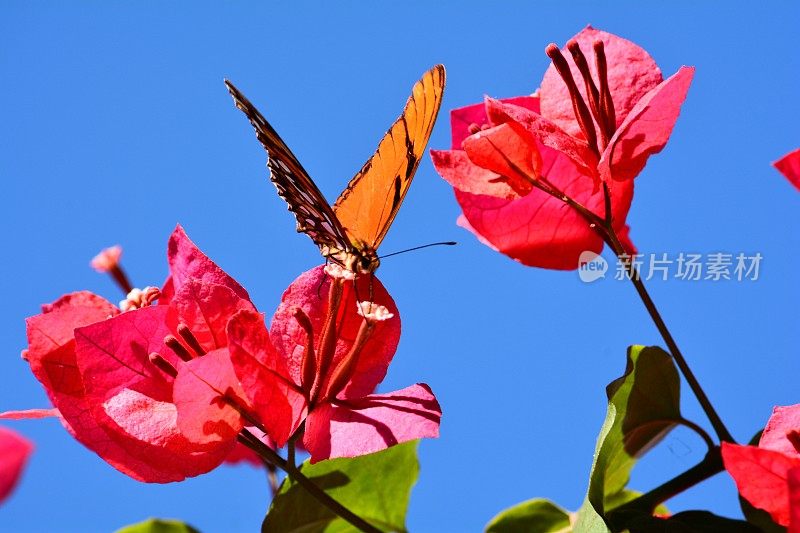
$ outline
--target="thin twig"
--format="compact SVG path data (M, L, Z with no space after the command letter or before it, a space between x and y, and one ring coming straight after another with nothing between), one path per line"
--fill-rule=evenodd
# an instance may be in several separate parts
M275 498L275 497L279 491L280 487L277 476L277 470L275 465L270 462L264 461L266 467L268 479L269 484L272 497Z
M649 314L666 344L673 358L704 411L716 433L719 439L726 442L736 442L722 421L684 357L646 288L637 269L632 261L624 261L628 270L630 279ZM626 253L613 228L607 228L607 242L618 257L624 258Z
M633 514L645 513L652 514L658 505L722 471L724 467L719 446L716 446L709 451L701 462L659 486L629 502L609 511L606 517L608 521L624 529L625 518Z
M291 465L276 452L262 442L245 428L240 432L239 441L252 449L264 459L274 464L286 472L289 477L300 485L321 504L326 507L358 529L367 533L382 533L380 529L373 526L334 499L307 477L296 466Z
M679 424L684 426L694 431L697 435L701 437L708 447L709 451L716 447L715 443L709 434L700 426L694 422L687 419L681 417L678 422Z
M705 413L720 440L735 443L734 439L720 418L682 354L640 277L638 270L632 261L626 261L627 252L618 237L612 223L608 221L611 210L610 192L608 186L603 187L606 217L600 217L580 203L565 194L545 178L541 178L534 184L543 191L573 207L611 248L618 258L622 259L629 273L629 277L634 285L651 318L665 342L669 351Z

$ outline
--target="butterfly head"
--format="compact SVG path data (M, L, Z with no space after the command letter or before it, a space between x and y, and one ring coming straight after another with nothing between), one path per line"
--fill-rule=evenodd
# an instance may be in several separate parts
M375 249L365 248L356 253L351 255L351 264L348 268L358 274L371 274L380 266L380 260Z

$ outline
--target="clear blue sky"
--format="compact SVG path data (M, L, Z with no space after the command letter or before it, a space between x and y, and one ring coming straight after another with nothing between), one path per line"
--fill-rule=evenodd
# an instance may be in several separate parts
M0 8L0 70L3 76L0 139L1 241L0 314L0 410L46 406L46 397L18 354L25 345L24 318L63 293L86 288L116 300L121 296L109 280L88 269L88 260L102 247L120 242L125 248L124 264L137 286L163 281L166 237L178 221L204 250L248 288L262 310L271 311L291 279L320 261L314 245L294 231L294 222L267 179L264 154L222 85L224 76L234 81L269 117L331 199L373 151L380 136L399 112L413 82L429 66L442 61L449 72L443 112L429 146L449 148L448 109L479 101L485 93L501 98L533 92L546 68L545 44L565 41L588 23L641 43L669 75L684 63L698 67L696 77L669 146L639 176L631 215L632 237L643 252L760 252L764 257L758 282L650 282L652 294L688 359L734 434L745 441L765 422L773 405L798 403L798 268L800 196L768 164L799 143L797 3L783 2L755 9L746 3L662 3L645 7L638 2L349 2L270 7L259 4L97 2L4 2ZM605 413L604 385L623 371L627 345L661 341L630 285L609 280L583 285L576 274L525 268L489 250L454 224L458 211L452 192L425 159L383 248L385 252L438 240L459 239L459 247L424 251L387 260L379 273L403 312L404 334L384 391L425 380L443 405L442 437L421 445L421 477L412 498L408 524L414 532L477 531L500 509L534 496L546 496L573 510L583 498L595 439ZM8 424L37 442L37 451L15 496L0 509L0 530L105 532L151 515L184 518L206 532L256 530L267 504L265 475L255 469L226 467L182 484L150 486L128 480L71 439L55 420ZM679 429L636 469L633 486L646 490L702 458L703 442ZM723 474L669 503L672 509L707 508L732 517L738 513L732 483ZM699 407L686 395L685 415L704 423Z

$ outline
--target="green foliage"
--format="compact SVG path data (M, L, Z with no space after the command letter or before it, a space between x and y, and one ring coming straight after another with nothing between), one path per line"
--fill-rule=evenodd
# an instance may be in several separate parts
M312 465L307 462L302 465L301 471L329 495L357 515L383 531L405 532L405 518L412 488L417 479L419 468L416 452L417 441L391 447L378 453L347 459L332 459ZM287 477L272 504L262 526L262 532L267 533L350 533L358 530L323 506L301 486Z
M576 533L610 533L611 531L607 525L605 520L601 517L586 498L576 514L576 522L573 531ZM642 494L641 492L632 490L626 488L606 499L606 508L611 510L633 500ZM661 515L665 516L669 514L668 508L662 504L655 509L655 513ZM644 515L648 517L651 515Z
M575 516L574 525L570 529L570 515L547 500L529 500L497 515L487 527L487 533L511 533L526 531L592 533L609 533L610 529L603 518L607 512L636 498L640 493L627 489L630 473L638 458L661 440L674 426L682 421L680 410L680 380L670 355L658 347L633 346L628 350L625 374L607 386L608 407L607 415L599 435L592 467L587 497ZM660 505L656 512L667 513L667 509ZM643 519L652 518L646 514Z
M766 511L755 507L739 495L739 502L744 516L747 522L757 527L757 530L763 533L785 533L787 528L778 524L772 520L771 515Z
M503 511L492 519L486 528L486 533L570 533L571 527L570 514L547 499L531 499Z
M177 520L167 520L152 518L142 522L123 527L114 533L199 533L199 531L189 525Z
M680 412L680 380L671 357L668 353L657 347L632 346L628 351L626 370L622 376L607 386L608 405L606 418L598 438L591 474L587 498L578 513L575 531L604 532L608 530L602 517L609 511L635 497L635 493L626 489L630 474L638 458L655 445L682 419Z
M682 418L680 412L680 381L671 357L668 353L657 347L632 346L629 350L625 374L607 386L608 407L607 416L599 435L593 466L591 471L588 499L601 516L606 510L606 502L617 500L629 481L630 473L638 458L661 440Z

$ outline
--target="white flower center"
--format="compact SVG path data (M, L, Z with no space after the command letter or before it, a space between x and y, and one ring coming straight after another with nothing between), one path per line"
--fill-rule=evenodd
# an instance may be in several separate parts
M143 289L133 288L128 294L125 300L120 301L119 307L124 312L137 309L151 305L153 301L159 298L161 294L159 289L156 287L148 286Z
M324 272L328 275L335 278L339 278L343 279L347 281L351 281L355 279L355 274L351 271L344 268L337 264L331 263L324 266Z
M367 301L357 302L358 314L368 320L377 322L380 321L384 321L393 318L394 314L389 311L385 306Z

